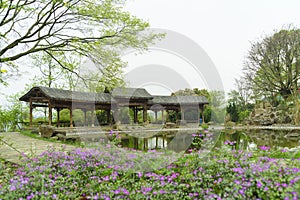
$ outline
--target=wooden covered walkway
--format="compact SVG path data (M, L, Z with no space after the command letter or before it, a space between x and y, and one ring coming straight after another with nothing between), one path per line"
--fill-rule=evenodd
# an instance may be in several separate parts
M83 126L95 126L95 122L97 122L95 113L98 109L106 112L106 123L109 124L115 123L120 125L120 107L126 107L133 110L133 122L138 123L138 112L142 110L143 122L147 122L148 118L148 110L155 112L155 119L157 122L157 113L161 111L162 117L162 124L168 116L164 116L164 111L168 111L172 110L176 112L176 121L185 120L185 112L189 110L195 110L197 113L197 118L193 120L199 122L201 112L202 116L202 119L204 119L203 113L204 105L209 103L204 96L154 96L150 94L143 88L116 88L110 93L100 93L82 92L58 89L38 86L34 87L19 99L21 101L29 102L29 115L30 127L33 123L33 109L39 107L44 107L48 108L48 124L51 125L53 121L53 109L57 111L56 119L58 128L60 125L60 111L63 109L68 109L70 113L70 127L73 127L73 109L79 109L83 111ZM87 117L87 113L88 111L91 117L91 124L88 124ZM179 119L179 112L181 116Z

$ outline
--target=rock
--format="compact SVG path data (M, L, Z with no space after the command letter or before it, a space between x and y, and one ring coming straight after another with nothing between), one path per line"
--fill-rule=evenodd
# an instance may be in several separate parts
M264 119L260 121L260 125L264 126L268 126L274 124L274 120L268 119Z
M62 134L58 134L55 136L59 138L57 139L64 142L79 142L81 141L79 136L77 135L72 135L66 136Z
M55 128L52 126L46 125L42 125L39 127L39 131L42 137L47 138L49 138L53 136L54 130Z
M39 130L35 129L30 132L33 134L39 134Z
M77 135L70 135L72 136L67 136L65 137L65 141L72 142L80 142L81 141L79 136Z
M66 136L62 134L57 134L56 137L58 137L58 140L65 141Z
M179 120L179 125L184 126L188 125L187 124L187 121L183 120Z
M50 138L56 140L60 139L56 136L54 136L52 137Z
M54 130L53 135L54 136L55 136L59 134L66 136L67 134L65 130Z
M175 128L176 126L176 124L175 123L167 122L166 121L165 128Z
M292 121L291 117L287 115L284 120L284 123L288 124L286 123L291 123Z
M300 139L300 133L294 132L295 133L290 133L285 136L287 137L299 137Z
M272 107L271 103L266 102L262 102L264 103L257 104L254 109L249 116L249 121L250 119L251 124L256 125L266 126L276 124L291 124L293 123L293 119L292 110L287 109L285 106L279 105L276 107Z

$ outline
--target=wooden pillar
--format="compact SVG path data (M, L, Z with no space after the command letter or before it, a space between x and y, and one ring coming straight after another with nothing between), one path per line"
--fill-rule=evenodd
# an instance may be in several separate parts
M136 123L140 122L138 120L138 114L139 110L138 107L135 107L135 115Z
M133 111L134 123L137 123L138 122L138 118L137 115L138 117L137 113L138 111L136 106L132 107Z
M69 108L70 114L70 126L72 129L73 125L73 114L72 110L73 112L72 107Z
M158 136L156 134L156 149L158 149Z
M94 127L95 125L94 120L95 122L95 113L93 108L91 111L91 126Z
M157 122L157 110L153 111L155 112L155 122Z
M205 121L204 114L204 105L202 108L202 122L205 123L205 122L204 119Z
M176 110L176 123L179 123L179 110Z
M161 113L162 111L162 124L164 124L164 110L162 109Z
M87 125L87 110L85 109L83 109L84 115L84 127L88 126Z
M120 115L119 117L120 113L120 110L119 106L115 106L117 107L114 109L114 116L115 124L119 125L120 123Z
M168 119L168 110L166 110L165 121L166 123Z
M51 125L52 123L52 106L50 101L49 100L48 106L49 110L48 117L48 124Z
M146 150L148 150L148 139L146 138L144 138L144 150L148 151Z
M183 108L181 111L181 120L185 120L184 112L185 112Z
M57 127L60 127L60 110L62 109L58 108L56 109L57 111Z
M134 137L134 149L138 149L138 138Z
M33 113L32 115L33 109L32 100L30 97L30 104L29 102L30 106L30 111L29 115L30 127L32 127L33 123L32 125L33 117Z
M197 124L200 124L200 116L201 112L200 114L200 109L198 105L197 114L197 121L198 119Z
M147 114L147 105L143 105L143 122L147 122L148 121Z
M111 110L109 108L107 111L106 109L107 115L107 122L110 126L111 122L111 112L110 114Z

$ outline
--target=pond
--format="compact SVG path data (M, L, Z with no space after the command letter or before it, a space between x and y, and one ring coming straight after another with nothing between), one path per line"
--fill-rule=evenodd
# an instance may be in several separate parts
M123 147L131 148L140 150L161 149L167 148L165 149L173 150L178 152L187 150L191 148L204 148L209 149L215 147L221 147L222 145L229 144L233 149L254 150L261 146L267 146L273 148L287 148L291 149L300 147L300 130L265 130L261 129L241 130L228 129L230 130L221 130L199 131L197 134L196 131L168 131L160 132L155 135L152 133L150 137L136 137L136 135L122 134L121 139L119 144Z

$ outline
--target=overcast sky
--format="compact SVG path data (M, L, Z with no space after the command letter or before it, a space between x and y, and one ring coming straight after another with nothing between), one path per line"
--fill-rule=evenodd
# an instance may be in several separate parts
M184 35L192 40L202 48L212 60L218 71L221 77L225 91L227 92L234 88L234 79L240 76L244 61L250 46L250 42L259 40L265 36L273 33L275 29L280 29L285 25L292 24L299 28L300 26L300 0L294 0L220 0L147 0L129 0L125 8L134 15L149 22L151 27L171 30ZM11 81L9 87L4 90L2 86L0 93L13 93L22 90L24 86L24 82ZM160 55L167 59L178 63L177 69L172 63L162 63L172 68L173 66L178 73L184 73L178 69L185 64L177 58L170 58L170 55ZM193 77L193 72L190 72L191 77L185 76L190 83L191 87L203 87L203 81ZM132 56L129 60L129 68L136 65L136 61L140 59ZM152 65L148 58L145 54L142 60L144 61L143 65ZM156 61L154 62L158 67L161 63ZM167 78L169 74L165 74Z
M300 1L296 0L223 0L211 0L209 1L199 0L129 0L126 9L138 17L148 21L153 28L159 28L172 30L185 35L194 41L204 49L215 65L221 77L225 91L229 91L234 88L234 79L239 78L247 52L250 48L251 42L260 40L267 35L271 35L276 30L280 29L285 26L291 24L299 28L300 22Z

